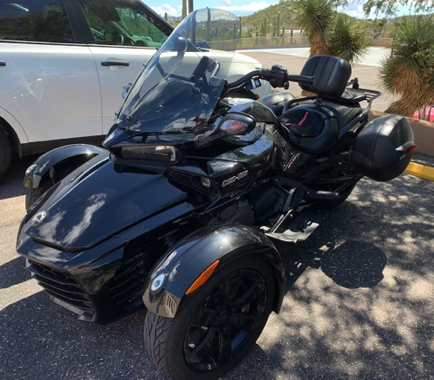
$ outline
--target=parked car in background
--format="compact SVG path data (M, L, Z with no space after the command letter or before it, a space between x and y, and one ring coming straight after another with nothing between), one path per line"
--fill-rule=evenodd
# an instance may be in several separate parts
M425 120L429 121L434 122L434 105L430 106L425 106L421 109L414 112L413 118L418 119Z
M5 173L10 163L13 150L20 156L44 152L53 148L71 143L83 142L99 144L113 123L114 114L120 106L123 86L133 81L147 62L172 31L172 26L139 0L1 0L0 5L0 177ZM239 54L232 64L231 75L238 76L262 66L254 59ZM220 52L216 51L214 55L219 56ZM266 93L270 90L263 88Z

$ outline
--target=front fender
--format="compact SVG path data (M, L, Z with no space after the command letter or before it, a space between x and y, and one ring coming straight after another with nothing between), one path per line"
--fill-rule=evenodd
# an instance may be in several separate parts
M75 168L99 154L103 153L104 149L96 146L84 144L74 144L60 147L52 150L39 157L26 171L24 181L24 185L28 188L37 188L45 176L54 176L56 172L63 170L72 166Z
M285 288L285 275L283 263L279 253L272 243L259 231L250 227L239 225L226 225L219 228L214 227L206 227L195 232L182 240L159 260L150 273L146 282L144 294L142 298L148 310L160 316L173 318L182 306L183 300L186 296L186 292L201 274L214 263L219 260L218 266L227 265L233 260L248 260L253 257L261 259L271 265L276 282L276 294L273 306L274 312L279 312L283 299Z

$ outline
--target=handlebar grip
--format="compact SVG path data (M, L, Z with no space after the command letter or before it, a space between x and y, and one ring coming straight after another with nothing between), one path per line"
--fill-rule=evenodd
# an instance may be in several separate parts
M287 74L287 80L294 82L302 83L304 84L311 85L313 82L314 78L313 76L297 75L293 75Z

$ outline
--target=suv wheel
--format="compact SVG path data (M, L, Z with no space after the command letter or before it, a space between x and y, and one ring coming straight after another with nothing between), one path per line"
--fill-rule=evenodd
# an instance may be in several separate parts
M0 128L0 178L3 176L9 167L11 162L11 157L12 151L9 139L5 132Z

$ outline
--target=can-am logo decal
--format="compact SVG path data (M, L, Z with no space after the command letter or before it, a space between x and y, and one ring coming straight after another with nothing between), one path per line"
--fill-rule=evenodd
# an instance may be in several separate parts
M37 213L33 218L31 222L31 223L33 226L37 226L41 224L45 219L46 217L46 212L44 211Z
M244 178L248 175L248 170L245 170L237 175L227 179L222 182L222 187L225 187L234 183L235 182L240 180Z

